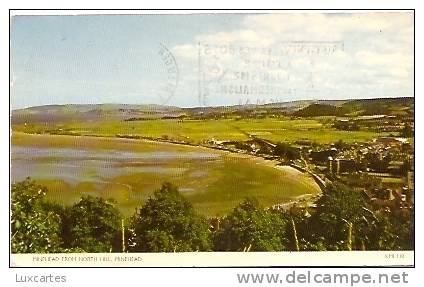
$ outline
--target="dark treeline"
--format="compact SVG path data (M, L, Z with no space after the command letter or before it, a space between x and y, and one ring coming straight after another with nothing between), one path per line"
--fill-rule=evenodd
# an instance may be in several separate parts
M308 117L327 116L342 116L349 112L348 111L348 110L342 107L335 106L331 105L321 104L312 104L308 106L293 113L294 116L303 117Z
M46 188L38 185L33 181L27 180L12 184L12 206L11 235L13 253L100 252L176 252L199 251L300 251L325 250L414 250L413 233L414 224L411 217L401 213L391 213L372 209L360 194L341 184L332 184L316 202L316 208L310 211L303 209L277 210L265 209L255 198L248 198L238 205L226 216L208 219L196 213L192 206L172 184L166 183L149 198L146 203L129 218L123 218L116 206L116 201L87 196L82 198L72 206L66 207L45 201Z

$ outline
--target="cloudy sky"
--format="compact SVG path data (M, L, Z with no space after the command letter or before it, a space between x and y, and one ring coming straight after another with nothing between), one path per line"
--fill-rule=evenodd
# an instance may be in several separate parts
M95 103L165 104L180 106L231 105L243 103L264 103L305 99L335 99L413 96L414 61L413 56L413 15L409 13L314 13L189 15L51 16L14 16L11 23L11 103L13 109L46 104Z

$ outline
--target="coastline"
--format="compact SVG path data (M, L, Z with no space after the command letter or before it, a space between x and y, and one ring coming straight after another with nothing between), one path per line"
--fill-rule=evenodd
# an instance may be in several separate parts
M141 138L140 139L111 136L80 135L42 134L34 134L22 132L12 132L12 142L18 137L29 137L29 139L25 139L25 144L11 144L12 150L14 146L33 146L47 148L56 148L65 147L65 145L53 146L51 144L53 138L60 141L71 139L76 148L81 147L82 139L86 143L92 141L98 142L99 140L103 143L110 144L107 148L101 147L105 149L112 149L126 151L130 147L132 148L137 147L137 143L149 144L153 146L149 147L153 150L155 145L159 145L173 148L178 147L184 149L197 150L206 151L212 153L218 154L224 157L248 159L256 164L279 170L283 176L294 178L299 177L299 181L308 186L310 190L317 191L314 193L310 193L297 196L286 202L278 203L269 207L280 206L287 208L294 205L308 201L321 194L322 190L308 171L302 171L288 164L282 165L282 162L274 159L267 159L263 157L246 153L220 149L209 146L191 144L179 142L177 143L166 141ZM39 141L30 140L32 136L43 139L42 143ZM90 144L83 148L95 149L99 148ZM306 176L309 177L310 181L300 180ZM135 152L140 151L135 149ZM66 144L69 146L69 142Z

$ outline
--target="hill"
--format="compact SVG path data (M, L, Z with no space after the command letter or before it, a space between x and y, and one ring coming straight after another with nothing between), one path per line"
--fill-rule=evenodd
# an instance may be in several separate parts
M346 102L341 106L346 109L351 113L355 113L359 115L376 115L380 114L391 115L413 115L414 111L414 97L402 97L398 98L390 98L368 99L353 100Z
M102 119L114 119L123 120L131 118L140 118L151 119L169 116L179 115L183 109L177 107L156 105L144 105L122 104L68 104L66 105L52 105L38 106L15 110L12 111L12 123L17 124L25 123L54 122L63 122L75 120L80 121L90 121Z
M414 110L414 98L392 98L370 99L348 100L305 100L254 105L253 104L245 105L224 106L214 107L202 107L182 108L173 106L151 105L117 104L82 104L50 105L31 107L12 111L12 124L51 122L81 121L112 120L139 120L175 118L190 116L195 118L210 117L214 117L218 118L227 115L231 117L236 116L248 116L264 114L283 114L301 117L330 116L357 115L374 115L379 114L409 116L413 116Z
M312 104L308 106L297 111L293 113L293 115L301 117L306 117L325 116L342 116L344 115L349 111L345 108L332 105L322 104Z

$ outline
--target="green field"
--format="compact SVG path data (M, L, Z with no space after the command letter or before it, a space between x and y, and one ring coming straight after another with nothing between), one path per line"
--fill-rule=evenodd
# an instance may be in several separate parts
M268 161L250 156L236 154L199 147L127 139L55 135L31 135L15 132L12 136L12 181L20 180L26 176L30 176L49 188L48 199L67 205L73 203L85 194L117 199L120 210L126 215L131 215L165 180L174 183L199 212L207 216L213 216L225 214L246 197L254 196L265 206L291 201L307 194L313 195L320 191L317 185L310 176L287 167L276 167L274 162Z
M211 139L222 140L235 140L240 141L249 139L249 135L253 135L276 142L281 141L293 142L297 140L305 139L322 144L327 144L342 140L348 143L359 142L366 142L379 136L387 136L387 133L378 133L370 131L342 131L332 128L323 118L311 119L269 118L263 119L242 119L238 120L232 119L182 120L171 119L167 120L159 119L155 120L133 121L129 122L117 120L112 120L85 122L69 122L44 124L14 125L13 130L31 133L38 132L42 133L48 130L56 130L60 133L64 132L85 135L103 136L134 135L155 138L164 137L196 143Z

